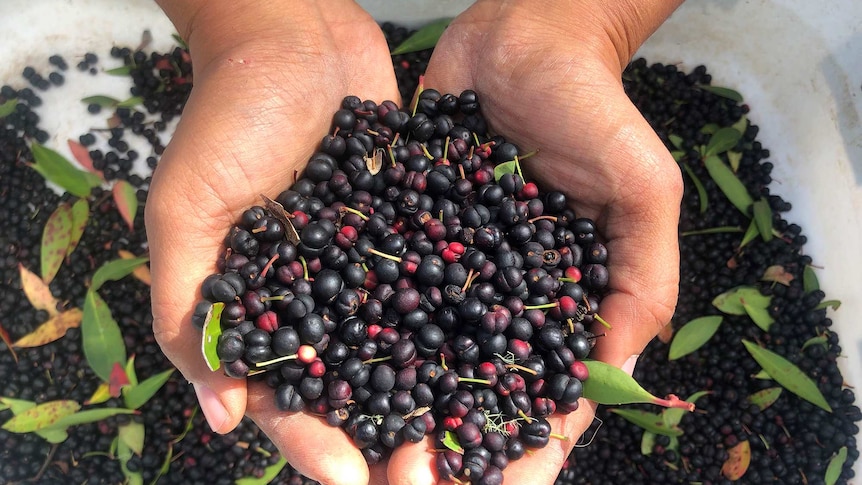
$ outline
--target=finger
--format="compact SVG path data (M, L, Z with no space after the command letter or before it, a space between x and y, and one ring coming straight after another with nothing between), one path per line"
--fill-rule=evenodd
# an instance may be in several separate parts
M438 483L438 475L434 464L435 454L432 450L433 446L431 437L427 436L418 443L405 443L394 450L390 459L388 470L388 477L390 485L432 485Z
M369 469L361 452L343 430L329 425L320 418L303 412L293 413L281 411L276 408L272 389L261 382L251 384L248 397L248 415L278 447L284 458L301 473L306 476L327 485L357 485L369 483Z

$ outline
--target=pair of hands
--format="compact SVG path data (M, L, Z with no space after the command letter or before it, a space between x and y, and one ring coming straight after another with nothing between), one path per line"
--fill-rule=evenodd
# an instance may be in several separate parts
M246 1L209 3L204 0L164 1L162 6L192 48L195 86L175 135L154 174L146 216L153 279L152 298L155 334L165 353L195 387L203 412L214 432L228 433L247 413L274 442L291 464L307 476L327 484L388 483L431 484L438 480L428 442L399 447L387 462L369 467L346 434L316 417L277 411L271 388L209 372L199 352L200 333L189 322L202 279L213 271L225 232L246 207L260 203L258 194L277 195L290 184L329 128L330 117L346 94L380 101L400 99L386 43L377 23L353 1ZM541 149L524 164L526 173L542 188L561 190L569 196L578 215L595 219L610 251L611 292L602 302L602 316L614 326L597 345L594 356L617 366L632 365L635 357L673 314L678 284L677 222L682 186L680 173L664 146L622 91L620 72L641 42L669 15L679 2L649 1L632 6L623 0L609 2L479 1L458 17L441 37L425 76L425 86L457 94L468 87L478 93L489 125L525 150ZM594 405L582 401L580 411L550 419L554 431L571 437L568 441L552 440L547 447L511 464L504 473L508 483L552 483L575 442L593 420Z

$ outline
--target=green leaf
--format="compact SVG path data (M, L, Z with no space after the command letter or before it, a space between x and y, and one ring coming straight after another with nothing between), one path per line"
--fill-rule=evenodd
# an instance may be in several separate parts
M3 424L2 429L15 433L27 433L47 428L55 423L63 417L67 415L75 413L80 408L80 404L72 400L56 400L40 404L14 415L10 420Z
M96 375L105 381L109 380L111 371L115 363L123 364L126 360L126 353L125 344L119 327L107 305L97 293L91 289L86 294L84 306L84 313L81 325L84 355L89 365Z
M145 263L149 260L148 256L129 259L117 259L104 263L94 274L91 283L89 291L94 292L100 289L103 284L108 281L121 279L130 274L138 267Z
M700 131L702 133L711 135L716 133L721 128L718 124L714 123L708 123L701 128Z
M59 270L66 256L72 235L72 211L69 205L61 204L49 217L43 229L40 252L42 280L47 284L51 282Z
M494 170L494 174L495 180L499 182L500 178L505 174L512 173L512 174L517 173L517 161L513 160L511 161L504 162L495 166Z
M171 442L172 444L181 442L189 432L195 427L194 420L200 408L199 405L195 405L190 416L187 419L186 424L183 431Z
M144 100L142 96L134 96L120 102L115 106L129 108L142 104Z
M743 307L746 313L758 327L760 327L763 331L768 332L770 327L774 322L774 320L769 313L768 309L754 306L742 300Z
M728 167L716 156L709 156L703 161L711 177L734 206L744 214L748 215L749 209L753 203L753 201L745 186Z
M127 408L132 409L138 409L150 399L170 378L175 369L170 369L159 374L153 376L134 386L125 387L123 390L124 401Z
M120 101L114 98L108 96L100 95L85 97L80 100L87 105L94 104L98 105L104 108L111 107L115 107Z
M691 179L697 191L699 200L700 210L701 214L705 213L708 207L708 197L707 192L701 181L693 171L685 162L681 164L685 172Z
M743 154L740 152L731 150L726 153L731 169L734 173L738 171L741 161Z
M669 142L676 148L681 151L683 144L684 140L681 136L674 134L669 134L668 137Z
M741 340L746 348L758 364L767 372L769 376L789 391L831 413L832 409L828 404L814 381L797 367L780 355L776 353L761 347L754 343L746 340Z
M180 47L186 50L189 50L188 44L186 42L179 34L175 33L171 35L173 36L172 37L177 43Z
M747 129L749 125L749 121L745 115L742 115L738 121L731 126L741 133L744 134Z
M736 146L742 136L740 132L733 128L725 127L718 130L710 137L705 150L705 157L715 156L728 151Z
M809 347L815 345L819 345L828 346L828 338L824 335L818 335L807 340L802 344L801 350L803 351Z
M652 413L642 410L614 408L608 411L619 415L628 421L642 428L647 431L660 435L669 436L681 436L684 432L677 426L669 426L664 423L661 414Z
M273 481L287 464L287 460L282 456L275 464L269 466L265 469L264 473L260 478L252 477L246 477L239 479L234 483L237 485L266 485Z
M655 433L645 430L642 437L641 444L641 451L642 455L646 456L651 455L654 447L657 435Z
M669 407L675 407L684 406L689 409L694 409L694 406L687 406L672 395L667 399L661 399L651 394L640 386L630 375L618 368L600 361L588 360L583 361L589 370L589 378L583 384L583 396L587 399L606 405L616 405L636 403L651 403Z
M8 100L0 105L0 118L3 118L15 112L16 107L18 103L17 98L13 98Z
M12 410L13 415L17 415L28 410L33 408L37 406L35 402L4 397L0 397L0 410Z
M782 392L782 387L771 387L751 394L748 398L749 402L758 406L761 411L772 405L780 396Z
M68 439L68 434L65 428L55 428L51 427L51 428L40 430L33 432L50 443L55 444L61 443L67 439Z
M718 227L710 228L700 230L696 230L681 232L680 235L684 237L686 236L699 235L715 234L722 233L740 233L744 231L738 226L722 226Z
M119 408L94 408L76 412L63 417L51 425L50 428L60 428L64 429L73 426L101 421L109 417L122 414L135 414L134 410Z
M820 289L819 281L817 276L811 266L806 266L803 271L803 286L805 293L809 293L816 290Z
M129 386L138 386L138 381L134 365L135 361L135 354L129 356L124 369L129 381Z
M746 231L740 244L739 249L741 249L749 243L755 239L759 232L755 221L752 219Z
M772 211L767 200L762 198L752 203L754 220L761 236L765 242L771 241L773 236L773 225L772 227L773 218Z
M55 151L33 142L30 146L35 162L31 167L38 172L47 180L56 184L71 194L81 197L88 197L92 188L101 184L100 179L94 174L78 169L67 159Z
M747 315L744 303L756 308L763 309L768 308L771 303L771 297L762 295L756 287L746 286L738 286L719 295L713 299L712 303L716 308L724 313L734 315Z
M217 354L217 344L222 331L220 320L221 314L224 307L224 303L218 302L213 304L208 313L204 325L202 335L201 351L210 370L214 371L219 369L221 364Z
M752 376L753 378L763 380L773 380L765 370L761 369L762 370Z
M156 485L161 477L165 475L170 471L170 467L173 457L173 443L169 443L167 452L164 460L158 474L154 478L150 485Z
M130 230L134 229L134 220L137 212L138 204L137 191L129 182L122 180L118 180L114 185L112 189L112 194L115 202L120 213Z
M840 477L844 465L847 459L848 451L846 446L840 448L836 455L831 458L828 465L824 479L825 485L835 485Z
M669 349L668 360L675 360L688 354L695 351L703 345L715 334L723 320L722 316L705 316L691 320L674 333L674 337Z
M133 455L133 450L120 438L117 443L117 449L116 454L118 461L119 459L121 469L126 479L125 485L143 485L143 478L141 472L132 472L128 467L128 463L131 459Z
M129 449L139 456L142 454L144 445L145 433L145 428L143 423L132 422L122 425L118 429L118 434L120 441L124 443Z
M828 308L832 308L833 310L837 310L841 304L840 300L824 300L814 308L817 310Z
M126 65L115 68L104 71L106 74L113 75L122 76L129 75L131 71L131 66Z
M67 256L71 254L77 246L80 241L86 227L89 217L89 205L86 199L80 198L71 207L71 225L70 240L68 245L66 254Z
M734 90L724 87L715 86L707 85L699 85L700 89L710 92L718 96L732 100L738 102L742 102L743 98L741 94Z
M436 44L440 37L452 20L452 18L444 18L428 24L418 30L405 40L391 52L392 55L398 55L433 48Z
M442 442L443 445L447 448L458 453L463 454L464 450L460 444L456 435L452 432L447 430L448 431L444 431L444 436Z
M685 157L686 152L679 150L675 150L670 152L671 155L674 160L674 161L678 162L684 157Z

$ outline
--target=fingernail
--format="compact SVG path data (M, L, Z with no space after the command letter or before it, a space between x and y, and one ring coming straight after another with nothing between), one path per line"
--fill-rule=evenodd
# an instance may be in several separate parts
M229 418L229 414L227 410L221 402L216 393L208 387L200 384L194 384L195 392L202 411L211 429L216 432L220 431Z
M640 354L634 354L629 357L622 366L621 369L631 376L637 363Z

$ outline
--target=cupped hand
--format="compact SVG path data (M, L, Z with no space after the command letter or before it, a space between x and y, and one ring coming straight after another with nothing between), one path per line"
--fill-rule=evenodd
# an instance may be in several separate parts
M671 318L678 294L678 257L677 227L682 189L681 172L658 137L628 99L621 83L621 71L642 41L667 17L679 2L643 2L637 7L621 1L603 2L479 1L453 21L437 44L424 80L424 86L456 94L467 88L477 92L490 129L518 145L522 153L538 149L538 154L522 161L522 170L543 189L566 192L577 215L594 219L609 251L610 288L598 312L613 327L593 329L603 334L591 356L631 370L637 355ZM550 419L553 431L570 437L566 441L552 439L550 445L509 465L504 472L506 483L552 484L572 448L593 419L594 405L582 399L579 411ZM390 483L433 483L436 478L427 445L420 444L396 449L389 473Z
M346 94L379 101L400 98L385 40L377 24L353 2L256 2L165 1L162 5L192 49L195 85L175 134L155 172L146 209L146 218L153 280L152 297L155 336L167 356L194 386L211 429L222 434L233 429L247 413L273 441L293 466L306 475L328 484L360 484L369 481L369 470L361 454L344 432L311 415L283 413L276 408L272 389L207 370L200 349L201 332L189 322L203 278L217 270L215 264L228 229L248 206L261 205L260 193L274 198L291 184L330 127L331 117Z

